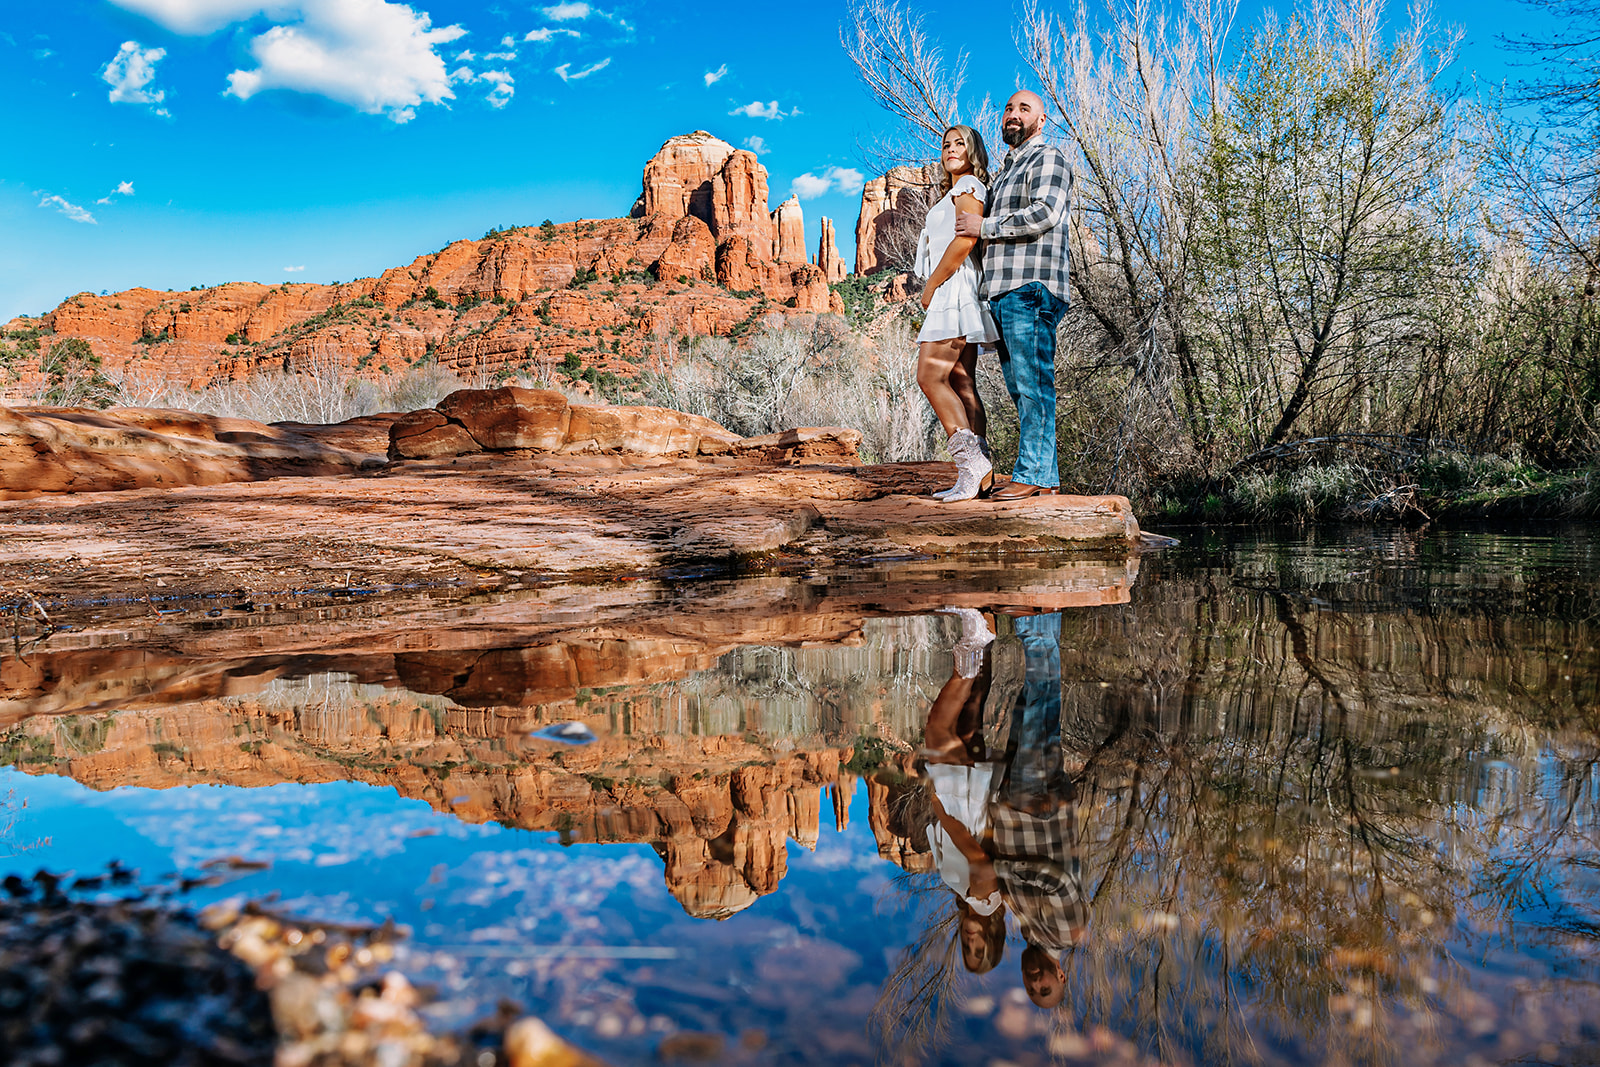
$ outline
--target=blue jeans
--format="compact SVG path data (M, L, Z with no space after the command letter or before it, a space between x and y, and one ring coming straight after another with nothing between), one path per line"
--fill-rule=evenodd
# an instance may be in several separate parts
M1064 797L1067 784L1061 745L1061 704L1062 690L1060 656L1061 613L1050 613L1016 618L1015 631L1023 646L1025 659L1025 680L1014 709L1008 767L1000 794L1002 800L1018 810L1030 810L1049 800Z
M1012 477L1015 482L1046 487L1060 486L1057 452L1055 372L1056 329L1069 306L1039 282L1031 282L990 299L990 310L1001 336L997 348L1006 386L1020 414L1019 453Z

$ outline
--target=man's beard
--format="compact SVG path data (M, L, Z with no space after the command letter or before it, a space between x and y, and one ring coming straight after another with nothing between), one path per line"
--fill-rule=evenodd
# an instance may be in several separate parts
M1007 146L1015 147L1027 139L1029 132L1024 124L1019 122L1014 125L1004 125L1002 131L1002 139Z

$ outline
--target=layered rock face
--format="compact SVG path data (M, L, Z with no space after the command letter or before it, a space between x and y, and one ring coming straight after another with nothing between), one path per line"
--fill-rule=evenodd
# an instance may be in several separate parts
M191 485L200 486L294 475L304 476L345 474L384 466L383 456L342 448L290 427L162 409L117 408L106 410L47 408L15 409L0 407L0 500L46 493L73 493Z
M792 196L779 205L772 215L774 232L773 247L773 260L781 264L806 262L803 212L797 196Z
M390 427L390 458L425 459L484 451L607 452L646 456L665 455L728 454L742 440L710 419L656 407L571 405L561 392L505 387L491 390L460 390L443 399L437 407L400 416Z
M856 232L856 275L866 275L889 269L904 269L907 265L907 252L915 248L916 240L938 179L937 164L929 164L919 168L905 166L892 168L886 173L864 184Z
M332 425L272 424L162 409L0 408L0 500L54 494L215 485L292 476L327 476L382 469L388 460L423 460L490 452L600 454L637 461L662 456L723 456L778 464L808 459L856 463L860 432L838 427L805 427L744 439L705 417L653 406L571 404L559 391L504 387L485 390L457 390L433 408L397 415L367 416Z

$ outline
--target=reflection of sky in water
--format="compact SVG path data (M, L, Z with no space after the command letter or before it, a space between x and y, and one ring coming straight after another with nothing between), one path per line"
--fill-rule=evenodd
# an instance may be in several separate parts
M389 790L350 783L284 784L249 790L206 786L153 790L123 787L99 794L60 776L30 776L2 768L0 796L10 793L17 820L7 839L6 868L96 871L111 857L139 869L144 880L225 855L272 860L272 868L184 897L194 906L238 894L281 893L284 910L328 919L379 920L390 917L414 931L396 964L442 989L431 1015L445 1025L465 1024L489 1011L501 995L520 999L560 1028L617 1058L645 1057L662 1034L684 1028L747 1036L748 1054L777 1062L869 1062L876 1055L864 1029L876 992L914 932L908 916L883 908L897 869L880 859L867 825L866 791L855 795L849 829L839 834L824 790L822 835L814 853L790 841L787 874L778 890L723 922L690 918L665 887L661 860L647 844L560 845L554 834L466 824ZM1014 971L966 983L990 999L1018 982ZM973 1051L957 1042L954 1063Z
M932 1046L896 1050L907 1061L1031 1065L1080 1057L1115 1060L1131 1036L1172 1064L1600 1062L1600 757L1593 597L1600 556L1591 540L1310 534L1298 543L1263 539L1155 556L1126 608L1068 611L1061 640L1062 734L1081 771L1084 863L1096 895L1088 941L1071 957L1068 1007L1054 1015L1034 1009L1022 993L1015 919L1001 965L981 978L953 969L901 970L904 949L954 910L950 894L880 858L863 781L840 834L824 787L815 851L788 840L783 880L722 922L692 918L666 885L663 857L648 843L560 845L556 833L468 823L389 789L351 782L93 791L47 771L63 750L32 757L32 775L0 767L1 826L0 869L97 871L113 856L153 878L225 855L272 861L272 869L191 893L192 902L279 892L283 909L329 919L396 920L414 931L396 963L440 991L433 1018L462 1026L509 996L617 1063L649 1060L662 1034L683 1029L725 1034L729 1061L827 1064L874 1061L873 1008L897 977L954 984L931 1017ZM674 733L650 699L694 708L695 733L792 752L799 736L845 744L872 722L914 745L929 699L949 675L950 619L868 620L861 648L734 649L711 670L679 676L605 712L611 727ZM273 683L251 700L296 710L298 727L272 736L318 771L364 723L369 741L348 747L363 772L432 793L443 808L473 780L478 817L519 810L514 788L490 789L502 767L545 759L506 734L465 730L470 717L441 698L418 697L419 716L459 717L433 756L431 732L380 753L361 705L396 691L321 674ZM438 775L455 743L485 762ZM127 771L115 752L100 754L100 782Z

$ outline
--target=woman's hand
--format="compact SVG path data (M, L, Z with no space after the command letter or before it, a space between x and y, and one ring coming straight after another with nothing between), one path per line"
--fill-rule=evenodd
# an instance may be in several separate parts
M921 307L925 312L930 306L932 298L938 287L930 279L925 285L920 300Z

